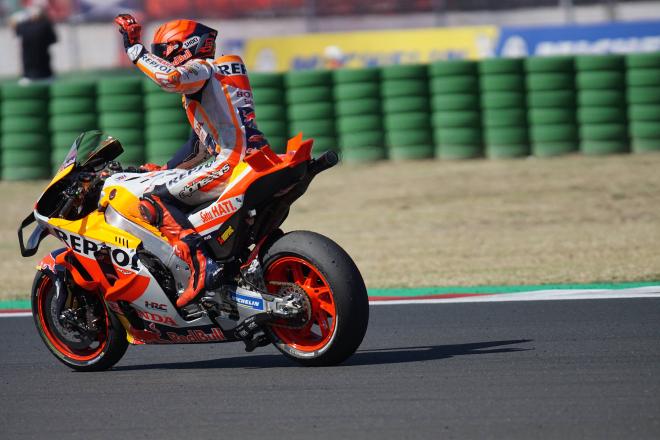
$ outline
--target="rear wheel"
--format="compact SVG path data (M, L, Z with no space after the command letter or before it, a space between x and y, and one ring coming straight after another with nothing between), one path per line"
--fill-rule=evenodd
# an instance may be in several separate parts
M310 318L304 325L294 328L272 325L268 330L275 346L285 355L306 366L326 366L340 364L354 353L362 341L367 329L369 310L367 293L361 274L348 254L334 242L322 235L306 231L295 231L279 238L266 250L263 258L264 276L268 290L275 294L283 283L294 284L304 291L309 300Z
M71 368L82 371L97 371L110 368L119 361L126 351L128 344L125 331L115 316L109 313L98 295L79 289L69 294L62 314L57 317L56 292L53 280L42 272L37 272L32 290L32 309L34 321L40 335L48 348L56 358Z

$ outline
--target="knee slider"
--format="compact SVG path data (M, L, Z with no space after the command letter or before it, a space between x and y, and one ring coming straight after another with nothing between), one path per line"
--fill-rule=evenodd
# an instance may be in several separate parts
M163 215L162 208L151 197L145 196L140 199L139 211L143 219L153 226L160 227L162 223Z

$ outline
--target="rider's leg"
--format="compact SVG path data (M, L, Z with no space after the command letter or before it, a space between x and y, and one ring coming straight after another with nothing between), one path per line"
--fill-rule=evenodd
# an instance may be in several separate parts
M165 185L159 185L151 192L145 195L141 204L141 212L146 219L156 225L174 248L176 255L190 266L191 274L188 285L177 301L177 306L182 307L200 298L205 289L215 288L221 271L218 265L206 255L202 238L194 229L187 217L178 207L177 199L171 196ZM158 212L153 208L157 207Z

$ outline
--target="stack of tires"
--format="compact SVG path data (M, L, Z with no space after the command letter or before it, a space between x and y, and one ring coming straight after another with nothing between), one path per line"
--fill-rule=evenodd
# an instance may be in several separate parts
M400 160L419 159L430 158L434 156L434 146L429 111L430 98L428 80L428 69L426 65L395 65L382 68L381 94L383 101L384 125L389 159Z
M580 150L583 154L594 155L620 153L628 151L629 147L626 107L624 57L616 55L606 56L579 56L575 58L576 76L576 81L578 92L578 115L580 142Z
M2 179L7 180L29 180L46 178L50 176L50 146L48 128L48 104L49 90L47 85L37 84L23 87L13 83L2 86L2 95L1 110L2 118L0 130L2 134L0 141L2 148L1 160L2 168Z
M145 120L145 162L163 165L167 163L188 139L192 130L182 103L182 96L177 93L169 93L162 90L152 81L148 79L143 81Z
M276 152L281 154L285 152L289 133L287 115L287 108L285 100L284 81L283 75L278 73L254 73L250 75L250 81L254 97L256 119L259 130L262 131L270 143L271 148Z
M434 130L435 150L435 156L442 159L465 159L478 157L483 155L483 145L479 99L479 80L476 61L444 61L431 64L429 68L432 111L432 125Z
M52 149L50 158L53 171L57 169L63 162L73 143L80 134L85 131L98 129L96 102L96 84L92 82L58 82L51 85L50 91L51 97L49 104L51 140Z
M303 133L304 138L314 138L313 155L318 156L326 151L334 151L338 150L338 144L335 123L335 114L333 98L333 84L331 71L296 71L285 74L286 93L288 108L288 115L290 124L289 129L290 136L294 136L300 132Z
M528 116L531 144L531 151L534 156L541 157L555 156L577 151L579 147L578 132L576 117L575 84L574 59L570 57L537 57L525 59L527 93Z
M342 154L342 161L356 163L370 162L386 158L380 95L380 69L376 68L368 69L346 69L334 71L334 86L335 109L337 120L337 130L339 137L339 144Z
M631 147L633 152L660 151L660 52L653 53L628 55L626 59L627 73L627 81L628 115L630 122Z
M99 116L99 123L100 129L109 135L118 139L122 144L124 151L118 159L123 166L138 166L144 163L144 148L145 140L144 133L145 119L144 115L142 81L140 77L132 76L101 79L97 85L97 105Z
M486 156L490 158L509 158L527 156L529 152L525 83L523 61L518 59L490 59L479 62L479 66L484 135L486 146Z

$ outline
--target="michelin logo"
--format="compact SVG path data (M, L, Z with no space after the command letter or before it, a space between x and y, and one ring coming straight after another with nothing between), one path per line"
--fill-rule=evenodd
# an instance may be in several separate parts
M264 303L262 299L255 298L235 293L230 294L230 299L234 301L239 305L256 310L264 310Z

